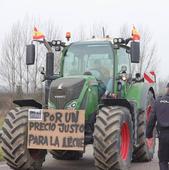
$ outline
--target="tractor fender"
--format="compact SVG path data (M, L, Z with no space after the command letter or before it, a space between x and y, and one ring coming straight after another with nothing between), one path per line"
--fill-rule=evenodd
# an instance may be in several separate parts
M125 107L129 109L130 113L133 113L134 112L134 108L133 103L130 102L125 99L119 99L105 98L106 99L102 99L102 101L103 105L100 105L100 108L106 106L121 106Z
M142 82L140 83L136 83L132 85L128 91L126 98L128 101L132 101L136 102L137 106L137 109L140 110L145 110L147 106L146 106L148 98L148 94L150 91L153 95L153 96L155 100L155 92L154 87L150 84Z
M33 99L24 99L20 100L15 100L12 102L20 107L33 107L37 108L42 109L42 104L41 104Z

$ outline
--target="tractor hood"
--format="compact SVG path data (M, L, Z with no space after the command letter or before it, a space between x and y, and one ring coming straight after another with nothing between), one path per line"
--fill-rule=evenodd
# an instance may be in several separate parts
M81 92L83 88L85 81L85 79L84 78L74 77L66 77L64 78L60 78L52 82L50 89L50 92L49 101L53 103L57 109L64 109L67 103L76 99L78 99Z

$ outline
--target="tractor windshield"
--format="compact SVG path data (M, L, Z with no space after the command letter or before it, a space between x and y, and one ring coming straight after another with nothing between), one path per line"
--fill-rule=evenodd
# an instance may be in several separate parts
M89 43L82 43L72 44L68 49L64 57L63 76L80 75L82 75L86 73L86 72L90 73L96 77L96 79L101 80L106 83L112 76L113 78L113 51L111 47L111 44L107 42Z

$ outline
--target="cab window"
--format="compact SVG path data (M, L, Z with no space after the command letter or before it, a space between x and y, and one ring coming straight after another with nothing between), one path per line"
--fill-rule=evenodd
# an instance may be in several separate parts
M106 84L110 77L113 77L113 52L110 44L109 43L101 42L102 43L73 44L69 47L64 57L63 76L80 75L82 75L86 73L84 72L89 72L97 78L95 79L102 80Z
M127 72L127 74L131 73L130 57L130 56L126 51L126 49L122 48L120 48L117 52L118 58L117 56L118 62L118 73L122 72L121 71L123 66L126 66L127 68L126 74Z

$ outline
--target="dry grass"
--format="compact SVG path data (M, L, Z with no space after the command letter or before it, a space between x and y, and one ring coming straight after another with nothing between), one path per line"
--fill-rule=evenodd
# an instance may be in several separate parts
M4 120L4 117L2 116L0 116L0 130L2 128Z
M0 161L3 161L4 160L3 156L3 152L0 146Z

